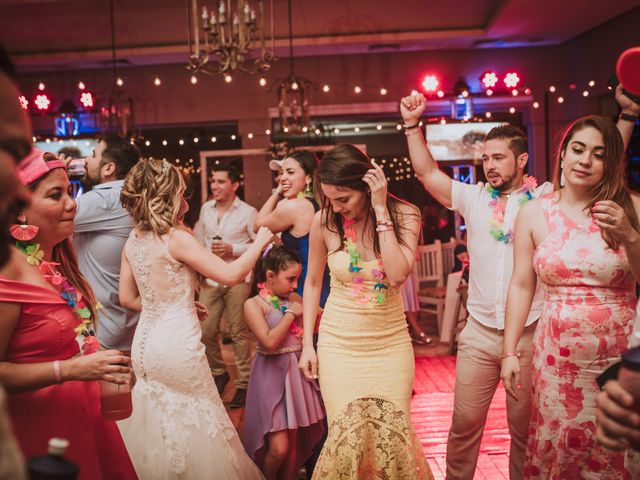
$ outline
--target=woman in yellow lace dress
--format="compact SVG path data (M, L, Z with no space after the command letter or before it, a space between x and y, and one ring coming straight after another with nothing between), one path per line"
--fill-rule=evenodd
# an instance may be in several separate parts
M411 424L409 412L414 370L413 350L406 325L400 287L412 270L420 225L420 216L416 208L388 195L385 175L381 168L353 145L339 145L324 155L317 172L317 179L324 197L322 210L315 215L311 228L309 263L304 299L304 339L300 367L307 378L318 378L328 417L329 432L312 479L432 479L431 473ZM331 273L331 289L320 324L317 356L313 345L312 335L319 302L323 270L327 262Z

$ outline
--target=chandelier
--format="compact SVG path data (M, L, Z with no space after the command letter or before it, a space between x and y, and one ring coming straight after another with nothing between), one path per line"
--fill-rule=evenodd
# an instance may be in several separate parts
M188 20L188 42L190 59L187 68L194 71L213 75L222 74L226 75L238 71L247 74L268 71L275 60L273 52L274 48L273 25L274 20L273 9L273 0L270 0L271 30L271 49L267 48L265 25L264 0L254 0L255 7L247 0L217 0L214 8L203 7L199 16L198 0L187 0ZM255 50L259 50L259 56L254 59L251 54Z
M293 40L292 27L292 5L291 0L288 0L289 46L289 59L290 73L286 78L278 79L275 83L277 92L280 127L281 132L290 134L305 133L311 128L309 110L310 108L308 94L313 89L317 89L317 85L313 82L303 77L296 76L294 72Z
M118 78L117 68L114 10L114 1L110 0L111 54L112 52L112 66L113 82L111 90L105 101L101 102L100 111L100 126L102 131L106 131L115 132L124 137L132 133L134 128L134 100L122 89L122 80Z

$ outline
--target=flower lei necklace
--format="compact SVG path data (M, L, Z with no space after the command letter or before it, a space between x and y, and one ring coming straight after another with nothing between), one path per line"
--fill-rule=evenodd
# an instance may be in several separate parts
M86 354L96 352L100 347L94 333L93 326L94 322L91 317L91 313L84 300L81 293L72 285L68 281L55 267L60 263L44 261L44 251L40 249L40 244L33 243L22 241L16 241L17 248L27 255L27 262L29 265L36 266L45 279L58 290L62 299L72 308L82 322L73 330L79 338L83 338L82 348L82 352ZM103 307L99 302L96 305L96 310Z
M344 234L345 238L343 243L346 251L349 256L349 270L352 274L352 279L351 292L357 303L362 305L369 304L383 303L386 297L387 284L383 283L386 277L383 267L382 261L378 258L378 268L372 270L373 275L377 281L374 285L372 295L367 295L364 293L365 279L359 272L363 269L358 265L361 257L357 249L357 237L354 225L356 220L344 218L343 223Z
M485 190L491 195L491 199L489 205L492 209L492 217L490 221L490 233L494 240L507 244L513 240L514 236L514 229L503 230L504 216L506 208L506 204L502 205L499 200L500 195L500 191L495 189L489 184L487 184ZM525 176L524 180L524 184L521 190L523 195L518 201L520 208L534 198L533 192L537 186L537 180L531 176Z
M259 289L259 295L270 305L284 314L288 307L285 305L283 305L280 299L271 289L267 287L265 282L262 282L257 285ZM289 331L298 338L301 338L303 334L303 329L293 320L289 327Z

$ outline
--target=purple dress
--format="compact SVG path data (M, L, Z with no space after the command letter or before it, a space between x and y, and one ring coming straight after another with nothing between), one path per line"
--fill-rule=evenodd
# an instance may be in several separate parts
M265 445L265 435L270 432L298 429L297 468L301 467L322 437L324 429L322 420L325 416L324 408L316 381L307 381L298 367L301 348L301 340L289 332L281 345L274 351L283 353L266 352L263 346L258 345L258 351L252 367L247 396L244 420L243 444L250 458L255 461L256 452ZM274 328L282 319L284 313L270 305L265 318L270 328Z

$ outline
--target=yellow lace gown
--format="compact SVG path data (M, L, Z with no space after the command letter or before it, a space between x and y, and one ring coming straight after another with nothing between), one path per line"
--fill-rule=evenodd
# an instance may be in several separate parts
M320 325L318 349L319 382L328 417L329 432L313 475L313 480L326 479L433 479L410 419L410 403L414 373L414 355L405 319L400 289L390 287L386 291L386 299L381 303L363 302L362 295L370 297L377 282L374 272L378 267L378 261L358 262L365 282L360 294L353 292L352 274L349 270L349 256L344 250L329 255L328 262L331 273L331 288Z

